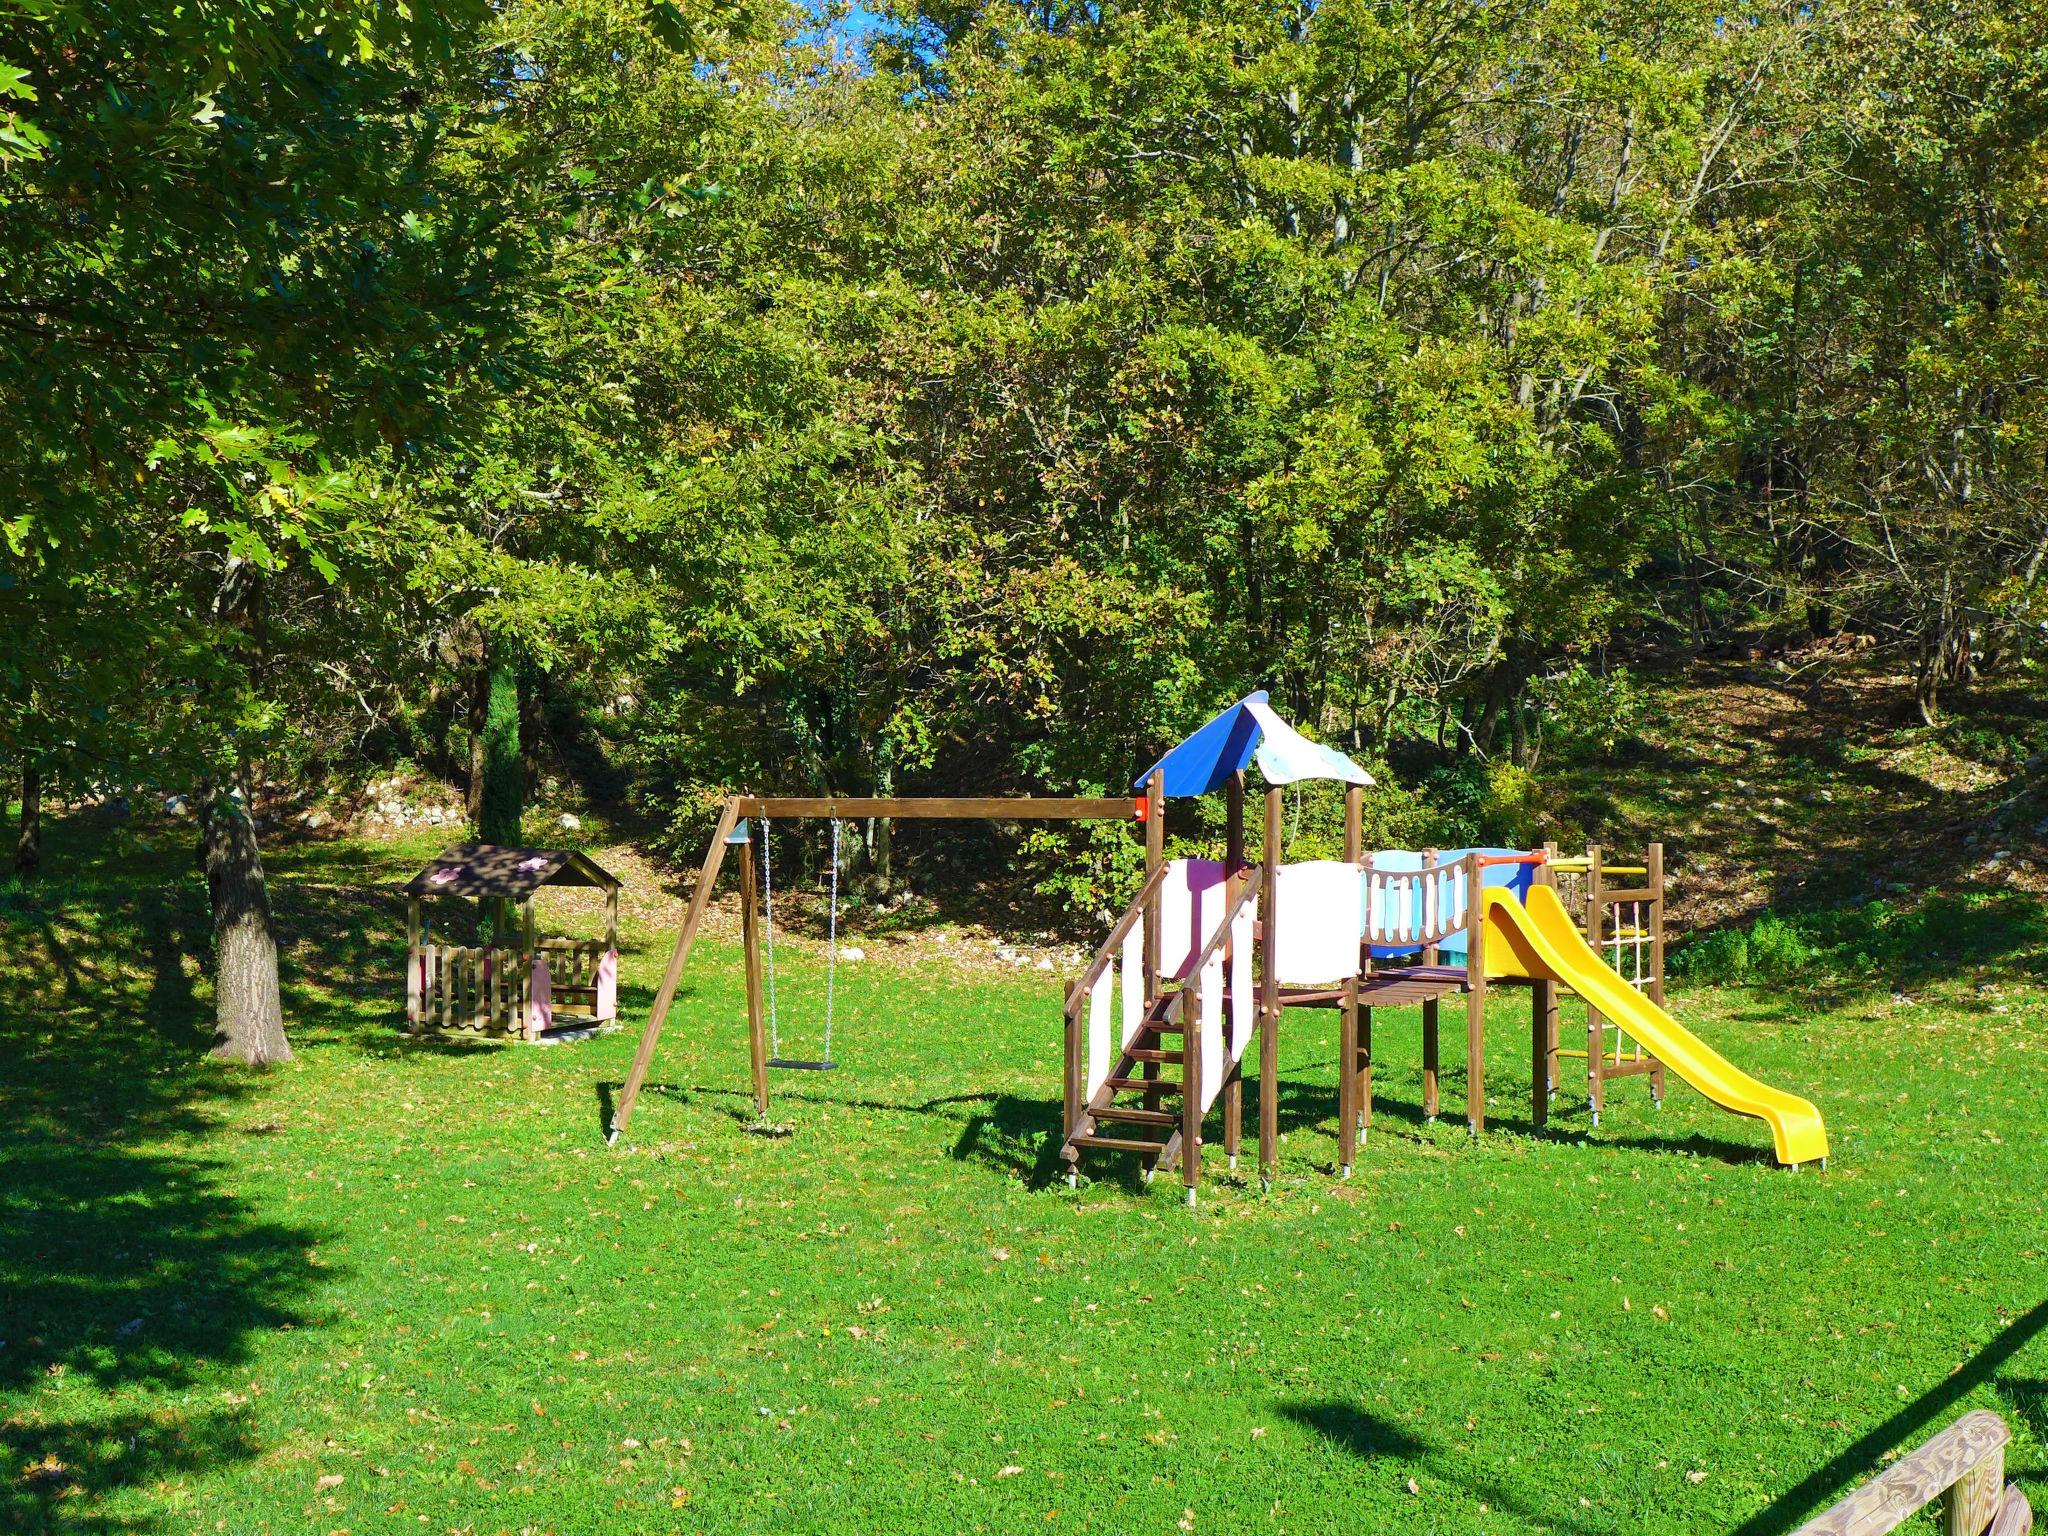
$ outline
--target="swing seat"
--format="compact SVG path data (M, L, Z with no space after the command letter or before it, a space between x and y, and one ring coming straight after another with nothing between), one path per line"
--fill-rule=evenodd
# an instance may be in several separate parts
M814 1060L788 1059L777 1056L770 1056L765 1065L772 1069L815 1071L824 1071L837 1070L840 1064L830 1059Z

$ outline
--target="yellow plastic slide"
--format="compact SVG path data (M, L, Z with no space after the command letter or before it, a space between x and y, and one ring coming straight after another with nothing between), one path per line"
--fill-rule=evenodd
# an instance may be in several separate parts
M1509 889L1485 889L1485 967L1489 976L1550 978L1568 988L1618 1026L1695 1089L1725 1109L1763 1119L1771 1129L1778 1161L1789 1166L1828 1156L1828 1141L1820 1114L1808 1100L1771 1087L1746 1074L1688 1031L1651 999L1619 976L1586 941L1551 887L1532 885L1526 907Z

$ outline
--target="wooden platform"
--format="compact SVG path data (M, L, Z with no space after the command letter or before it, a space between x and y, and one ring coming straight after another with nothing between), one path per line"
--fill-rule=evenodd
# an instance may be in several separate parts
M1467 990L1467 970L1464 966L1415 965L1375 969L1360 981L1359 1001L1362 1006L1392 1006L1430 1001L1450 994Z

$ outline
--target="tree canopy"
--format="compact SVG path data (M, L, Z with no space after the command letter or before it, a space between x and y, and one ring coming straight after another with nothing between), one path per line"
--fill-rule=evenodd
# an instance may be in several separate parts
M517 830L520 757L557 726L595 739L650 809L683 831L721 791L1120 785L1150 749L1254 685L1358 752L1531 765L1546 721L1615 719L1633 657L1711 647L1741 633L1854 630L1911 658L1927 718L1983 669L2038 665L2047 528L2043 266L2048 13L2026 5L1553 0L1040 5L903 0L884 11L570 0L411 9L367 0L178 8L14 3L0 41L0 398L5 400L0 755L64 784L247 782L255 765L362 767L409 757L468 782L478 819Z

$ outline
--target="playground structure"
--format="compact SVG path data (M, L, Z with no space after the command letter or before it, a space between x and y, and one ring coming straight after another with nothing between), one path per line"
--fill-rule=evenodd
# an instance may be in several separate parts
M466 844L447 849L403 887L407 900L407 1025L415 1034L430 1027L509 1034L532 1042L615 1018L617 1009L619 881L581 852ZM547 886L597 888L606 896L605 937L601 940L541 939L537 931L535 895ZM495 942L470 946L433 940L428 899L474 899L481 917L488 918Z
M1569 860L1552 849L1364 850L1361 830L1365 771L1342 754L1301 737L1256 692L1217 715L1140 778L1141 800L736 798L725 806L609 1130L614 1142L627 1125L728 847L738 851L754 1108L765 1117L771 1065L822 1065L771 1060L764 1034L761 921L752 821L785 818L1137 819L1143 830L1147 871L1140 889L1065 996L1061 1158L1072 1180L1084 1155L1134 1154L1147 1178L1177 1168L1192 1202L1202 1174L1205 1120L1220 1101L1224 1150L1235 1168L1242 1131L1244 1062L1257 1040L1260 1175L1269 1183L1277 1158L1277 1052L1283 1010L1312 1007L1338 1013L1338 1171L1348 1178L1371 1117L1374 1010L1420 1005L1426 1117L1437 1116L1440 1006L1446 997L1465 999L1467 1124L1476 1137L1486 1124L1485 1006L1493 985L1530 988L1531 1124L1546 1125L1563 1060L1583 1055L1595 1125L1611 1079L1644 1074L1658 1103L1670 1070L1722 1107L1766 1121L1779 1162L1794 1166L1827 1158L1826 1130L1810 1103L1749 1078L1663 1010L1664 882L1660 843L1636 866L1607 863L1597 846ZM1346 785L1344 858L1283 863L1282 790L1309 778ZM1167 798L1224 794L1227 847L1223 861L1164 858ZM1263 856L1255 865L1245 854L1246 772L1255 759L1265 784ZM1588 1006L1585 1052L1561 1044L1560 991L1577 994Z

